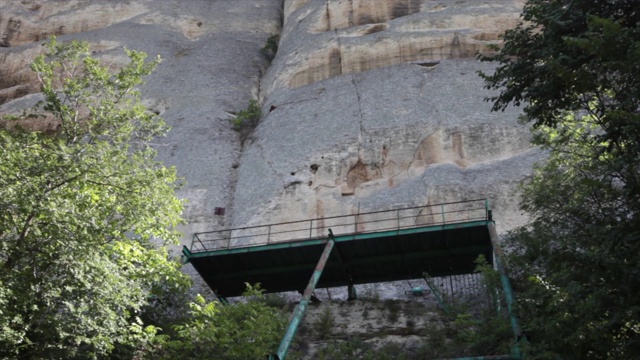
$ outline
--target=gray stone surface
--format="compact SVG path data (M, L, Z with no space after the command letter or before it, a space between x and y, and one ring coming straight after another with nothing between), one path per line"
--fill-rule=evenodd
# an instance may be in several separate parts
M264 103L265 115L242 154L234 202L233 222L235 226L347 214L357 211L374 211L400 206L418 206L440 202L489 197L492 201L497 215L505 215L500 231L508 230L525 219L516 213L516 185L528 175L532 164L542 159L538 152L529 148L529 131L517 122L518 109L509 109L504 112L490 113L490 105L482 100L490 94L482 88L482 81L475 71L491 71L491 65L470 59L443 60L434 67L427 68L413 64L396 65L354 74L345 74L294 89L285 87L274 90ZM345 195L345 186L349 190L349 171L359 166L366 172L365 179L357 180L353 195ZM319 167L316 173L311 170L312 163Z

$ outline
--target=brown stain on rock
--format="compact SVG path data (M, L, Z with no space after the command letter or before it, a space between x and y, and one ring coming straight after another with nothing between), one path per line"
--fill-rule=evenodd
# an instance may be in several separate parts
M0 46L4 47L8 47L12 46L13 40L19 36L20 32L20 28L22 23L20 19L12 18L8 20L6 25L1 39L0 40Z
M372 26L371 26L364 31L363 35L367 35L383 31L387 29L389 25L385 24L376 24Z
M333 77L342 74L342 59L341 52L339 48L332 48L329 54L329 77Z
M383 39L363 45L334 48L319 51L311 55L304 61L296 65L298 69L291 77L288 83L291 88L296 88L343 74L362 72L392 65L417 62L438 62L442 60L474 57L476 53L487 53L486 43L460 34L453 34L433 36L424 34L398 39Z
M416 153L414 157L414 166L428 166L428 165L441 162L444 156L443 155L442 130L438 130L424 138L418 147Z
M464 141L464 134L459 132L451 134L452 150L454 158L454 162L458 165L462 167L468 166L468 162L465 158Z
M431 206L431 200L429 199L424 207L420 211L416 217L414 221L415 225L420 226L439 224L443 223L442 222L442 214L439 212L435 212L434 206Z
M286 81L290 87L295 88L343 74L361 72L393 65L416 62L429 62L463 58L474 58L476 53L489 54L493 52L487 45L500 43L499 35L505 30L516 25L519 20L518 15L511 9L504 13L496 11L487 15L474 15L463 12L465 8L482 7L473 3L457 2L449 6L454 8L451 14L444 14L434 17L416 16L412 19L392 22L394 20L423 12L427 13L442 9L436 5L435 9L429 0L324 0L322 7L322 14L316 18L316 22L307 30L315 33L332 31L344 41L338 41L340 54L341 72L336 71L337 57L335 49L326 48L314 51L303 58L289 69ZM350 39L365 36L369 38L356 42Z
M0 120L0 129L10 130L19 128L24 130L37 132L41 132L47 135L55 135L60 131L62 124L60 119L48 114L47 116L43 117L19 119L19 120Z
M467 167L470 162L466 159L465 148L465 137L463 133L459 132L452 133L448 135L444 133L442 129L440 129L424 138L417 148L412 166L417 167L424 167L437 163L452 162L461 167Z
M364 163L359 158L355 165L350 168L347 174L346 184L343 186L342 195L354 195L356 188L365 183L374 180L382 178L382 174L381 170L377 167L368 165Z

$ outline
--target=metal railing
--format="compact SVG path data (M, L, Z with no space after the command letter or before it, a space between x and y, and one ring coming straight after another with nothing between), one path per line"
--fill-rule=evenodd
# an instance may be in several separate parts
M302 240L325 238L330 228L336 236L355 234L362 234L422 227L491 220L488 199L477 199L464 201L362 213L272 224L198 233L194 234L190 250L193 253L269 244Z

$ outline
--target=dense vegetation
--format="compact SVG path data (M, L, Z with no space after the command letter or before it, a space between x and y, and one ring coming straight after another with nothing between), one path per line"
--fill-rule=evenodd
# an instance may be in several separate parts
M533 217L531 223L513 232L506 243L512 251L509 265L519 288L519 308L531 346L530 358L635 359L640 357L640 26L640 7L637 1L619 0L600 0L560 1L528 0L523 12L523 23L504 35L505 43L496 56L483 59L500 62L494 74L484 76L488 88L497 89L501 92L491 99L495 110L503 109L510 104L523 105L523 121L534 124L534 142L549 152L549 160L537 166L532 179L523 186L521 207Z
M179 182L174 168L167 168L156 160L150 141L169 130L162 119L142 105L136 88L160 61L147 62L145 53L126 50L130 63L119 69L111 69L90 56L87 43L59 44L54 40L48 44L49 53L35 59L30 67L38 74L44 99L32 109L19 116L5 116L0 134L0 358L81 359L115 357L189 358L194 352L203 357L221 354L230 359L244 359L269 354L282 330L282 315L263 304L261 290L249 288L252 301L221 309L199 297L191 305L191 312L187 314L190 279L180 271L180 264L170 259L165 245L178 242L178 234L174 229L181 221L182 202L175 195ZM28 127L35 121L52 121L56 126L56 132L40 132Z

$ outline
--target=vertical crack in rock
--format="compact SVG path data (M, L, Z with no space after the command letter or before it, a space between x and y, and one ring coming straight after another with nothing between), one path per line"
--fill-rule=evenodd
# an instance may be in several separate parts
M357 97L357 101L359 116L359 127L360 131L359 140L360 141L364 130L363 125L363 116L361 104L361 96L360 96L358 87L355 79L355 75L350 73L352 82Z
M326 11L325 11L327 22L327 31L330 31L331 29L331 19L330 8L329 4L330 0L326 0L325 7Z
M349 9L348 22L348 26L350 27L354 26L354 13L353 0L349 0Z

